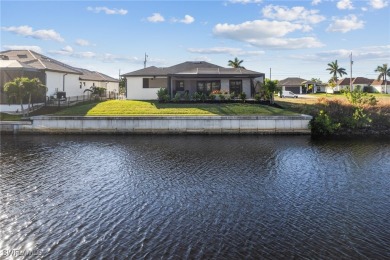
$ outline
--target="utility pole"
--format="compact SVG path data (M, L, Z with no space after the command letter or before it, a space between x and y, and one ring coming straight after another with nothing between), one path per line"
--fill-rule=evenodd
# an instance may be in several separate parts
M271 81L271 67L270 69L270 75L269 73L270 76L269 77Z
M351 51L350 58L350 91L353 91L352 86L352 68L353 62L352 57L352 53Z
M144 64L144 68L146 68L146 64L148 56L145 52Z

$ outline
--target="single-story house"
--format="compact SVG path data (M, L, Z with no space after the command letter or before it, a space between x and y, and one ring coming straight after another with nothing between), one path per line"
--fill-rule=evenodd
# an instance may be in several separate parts
M79 77L80 84L79 87L84 91L87 89L91 89L91 87L96 87L105 88L107 97L112 98L116 98L119 93L119 80L99 72L87 70L87 69L78 68L76 69L82 73Z
M153 66L120 75L126 78L127 90L127 99L146 100L150 100L157 99L157 89L164 88L168 89L169 97L174 97L176 93L182 93L187 92L191 95L196 92L201 92L205 94L209 94L214 90L233 92L237 94L244 92L249 97L253 97L255 93L255 87L254 78L264 84L264 73L257 72L241 68L226 68L203 61L189 61L169 67L160 68Z
M67 97L83 95L88 83L95 84L99 82L100 86L105 87L110 91L119 91L119 81L98 72L92 72L87 70L75 68L56 60L30 50L10 50L0 52L1 80L0 90L3 94L3 87L5 83L22 76L32 78L37 77L48 88L46 96L52 96L59 92L65 92ZM1 99L3 103L7 101ZM6 96L2 94L1 96Z
M281 80L278 82L278 86L282 88L282 91L290 91L296 94L300 94L307 93L307 91L310 85L314 86L313 87L313 93L317 93L318 89L315 81L312 81L304 79L297 77L288 77L288 78Z
M352 78L352 91L358 86L360 86L360 90L362 90L366 87L369 87L373 81L374 80L363 77L355 77L357 78ZM344 90L349 89L350 87L351 82L351 78L342 78L344 79L339 79L337 82L337 84L334 89L334 91L339 91L343 89Z
M390 94L390 81L385 82L384 80L373 80L371 83L371 87L373 88L373 92L385 93ZM385 89L387 86L387 90Z

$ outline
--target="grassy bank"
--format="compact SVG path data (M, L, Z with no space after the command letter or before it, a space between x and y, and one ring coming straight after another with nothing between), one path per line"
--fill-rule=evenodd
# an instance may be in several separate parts
M21 120L22 116L20 115L12 115L5 113L0 113L0 121L17 121Z
M232 115L294 115L295 113L285 110L267 106L255 104L235 103L212 104L204 103L190 103L186 104L166 103L160 103L156 101L142 101L120 100L112 100L103 102L86 104L67 108L56 113L55 115L78 116L153 116L157 115L178 116L191 116Z
M308 114L318 119L323 128L328 128L333 135L368 135L372 134L377 135L386 135L390 133L390 95L386 94L374 94L376 101L374 105L364 100L372 96L370 94L357 99L353 102L344 95L321 94L307 95L302 98L295 99L289 98L276 98L276 103L287 109L299 113Z

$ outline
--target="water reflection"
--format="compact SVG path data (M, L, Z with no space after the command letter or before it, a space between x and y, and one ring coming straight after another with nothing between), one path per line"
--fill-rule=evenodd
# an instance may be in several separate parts
M276 136L17 136L3 136L1 142L0 211L0 250L18 249L41 250L41 254L30 258L44 257L101 258L123 257L204 258L389 258L390 223L387 219L390 213L390 141L374 140L313 142L308 137Z

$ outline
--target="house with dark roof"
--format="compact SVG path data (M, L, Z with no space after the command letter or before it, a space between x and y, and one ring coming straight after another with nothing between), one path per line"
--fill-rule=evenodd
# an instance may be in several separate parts
M92 72L84 69L76 68L46 56L30 50L10 50L0 52L1 84L1 92L5 83L10 81L17 77L27 77L32 78L37 77L48 88L47 96L52 96L59 92L65 92L67 96L76 96L83 95L84 90L95 84L110 90L111 91L119 92L119 81L108 76L97 72Z
M296 94L300 94L307 93L307 89L308 90L310 85L313 86L313 91L315 94L318 90L322 92L322 89L318 89L318 87L322 87L316 85L316 82L304 79L297 77L288 77L288 78L281 80L278 82L278 86L283 90L281 91L290 91Z
M167 88L170 96L174 97L176 93L189 93L190 95L196 92L200 92L207 95L216 90L223 91L234 92L237 94L244 92L248 97L252 97L255 93L254 82L254 78L263 83L265 77L264 73L257 72L241 68L226 68L203 61L188 61L169 67L160 68L153 66L120 75L126 78L127 86L127 99L150 100L157 99L157 91L161 88Z
M360 89L363 90L363 88L368 87L370 86L373 81L374 80L363 77L358 77L354 78L343 78L338 80L337 83L336 88L335 86L334 91L337 91L350 89L351 85L351 79L352 81L352 89L350 90L354 90L356 87L360 86Z

